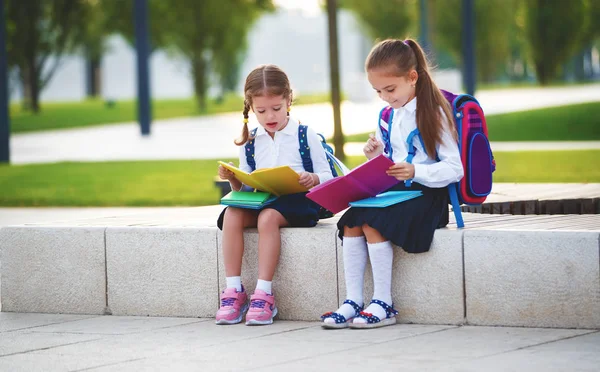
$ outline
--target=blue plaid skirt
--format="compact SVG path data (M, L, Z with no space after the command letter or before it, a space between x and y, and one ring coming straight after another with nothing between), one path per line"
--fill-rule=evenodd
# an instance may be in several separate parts
M262 209L274 209L281 213L288 223L290 227L312 227L316 225L319 219L318 214L320 207L314 202L306 197L306 192L301 193L291 194L278 197L273 203L269 204ZM217 224L218 228L222 230L224 214L227 208L225 208L218 217ZM256 213L261 212L258 209Z
M406 188L402 182L386 191L404 191L421 190L423 195L413 199L384 208L349 208L338 221L339 237L343 240L344 226L353 227L367 225L375 229L385 238L409 253L421 253L429 250L435 230L448 224L449 215L447 187L441 188L430 188L413 182L411 188Z

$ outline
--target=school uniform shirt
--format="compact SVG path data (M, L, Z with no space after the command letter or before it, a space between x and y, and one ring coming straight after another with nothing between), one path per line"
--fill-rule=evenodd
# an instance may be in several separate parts
M298 135L299 123L291 117L290 117L286 126L281 130L276 132L273 139L262 126L258 127L255 139L255 154L254 158L256 165L256 169L277 167L287 165L297 172L301 172L305 171L299 149L299 140ZM325 151L320 142L320 137L308 126L307 135L313 167L313 173L317 174L321 184L333 178L333 176L326 156ZM247 162L245 152L245 146L241 145L239 158L240 162L239 168L246 172L250 173L252 170Z
M437 188L444 187L451 183L457 182L463 177L464 173L458 147L449 129L450 128L445 115L442 115L443 121L443 131L441 137L441 144L437 144L436 149L440 162L428 157L419 138L415 136L412 145L418 148L412 162L415 168L413 181L428 187ZM415 97L403 107L394 110L391 132L392 160L396 163L405 162L408 155L408 149L407 138L412 131L417 128L416 116L417 98ZM387 130L388 124L381 119L376 132L376 138L383 143L381 127Z

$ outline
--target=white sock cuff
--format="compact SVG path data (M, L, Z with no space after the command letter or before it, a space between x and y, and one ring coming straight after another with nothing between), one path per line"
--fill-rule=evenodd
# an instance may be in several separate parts
M391 242L389 241L385 241L383 242L371 243L367 243L369 250L375 249L376 250L387 249L391 249L393 248Z
M351 244L356 242L357 243L366 242L366 238L363 234L363 236L350 236L348 237L344 236L342 243L343 246L345 242L347 242Z
M258 279L256 289L259 289L267 293L268 294L272 294L272 283L273 282L269 281Z
M242 290L241 283L241 277L239 276L235 276L233 277L226 277L226 287L229 288L236 288L237 291L241 291Z

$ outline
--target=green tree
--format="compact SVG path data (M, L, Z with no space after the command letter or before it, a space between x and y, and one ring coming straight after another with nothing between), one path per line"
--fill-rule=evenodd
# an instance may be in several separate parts
M407 37L407 33L415 26L415 21L417 18L417 0L339 0L338 3L340 8L348 9L354 13L364 26L366 31L372 39L398 38L403 39Z
M5 0L6 17L9 30L7 38L9 65L18 67L24 95L23 103L25 108L37 113L40 109L39 98L41 92L50 80L59 66L63 56L75 50L82 42L83 29L89 16L90 4L94 0L56 0L48 1L26 0Z
M178 7L169 12L167 37L170 49L177 54L184 56L190 63L190 67L196 99L201 110L205 109L211 71L216 73L222 90L229 90L236 86L241 59L246 50L248 34L253 24L263 13L275 9L271 0L180 0Z
M499 73L510 59L510 32L514 23L514 10L515 0L475 0L475 50L477 74L478 80L489 82L495 80ZM462 0L435 1L434 14L436 27L434 37L435 45L449 52L462 65L462 14L461 10Z
M111 33L116 31L112 23L111 14L106 10L118 2L112 1L93 0L88 2L90 7L89 16L84 28L82 37L83 55L86 61L86 76L88 87L87 95L90 97L96 97L100 94L101 88L101 60L107 48L106 42Z
M170 3L163 0L148 0L151 46L153 50L163 49L174 55L182 56L189 62L194 91L201 111L205 109L211 73L215 73L222 92L235 89L239 78L239 71L247 45L247 36L253 24L264 11L275 10L271 0L179 0L175 3ZM107 12L111 14L112 26L133 45L135 40L133 24L133 6L131 1L123 1L103 0L107 3Z
M99 0L101 3L101 11L104 15L100 20L100 24L103 29L102 33L106 34L113 33L119 33L133 48L135 44L134 0ZM172 2L161 0L147 0L148 8L148 21L150 42L150 46L152 51L163 48L168 46L169 21L176 10L181 8L181 1Z
M509 79L515 81L521 81L527 79L530 69L529 46L525 34L525 5L523 0L512 0L514 7L514 15L512 19L513 23L510 27L508 35L509 49L509 58L506 67L506 73Z
M534 63L538 80L542 85L546 85L557 75L560 66L571 58L579 49L586 31L586 9L586 1L582 0L571 1L555 0L526 0L526 35L530 47L531 57Z

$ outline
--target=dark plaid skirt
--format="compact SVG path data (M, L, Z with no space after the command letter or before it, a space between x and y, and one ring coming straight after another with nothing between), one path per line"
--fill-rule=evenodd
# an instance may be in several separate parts
M343 239L344 226L352 227L361 226L365 224L375 229L385 238L409 253L421 253L429 250L435 230L448 224L449 215L447 187L441 188L430 188L413 182L411 188L406 188L402 182L386 191L403 191L422 190L422 196L384 208L349 208L338 221L339 237Z
M272 203L264 207L263 209L274 209L281 213L288 223L290 227L312 227L316 225L319 219L318 214L320 207L314 202L306 197L306 192L302 193L299 193L281 196ZM218 228L222 230L225 208L218 217L217 224Z

